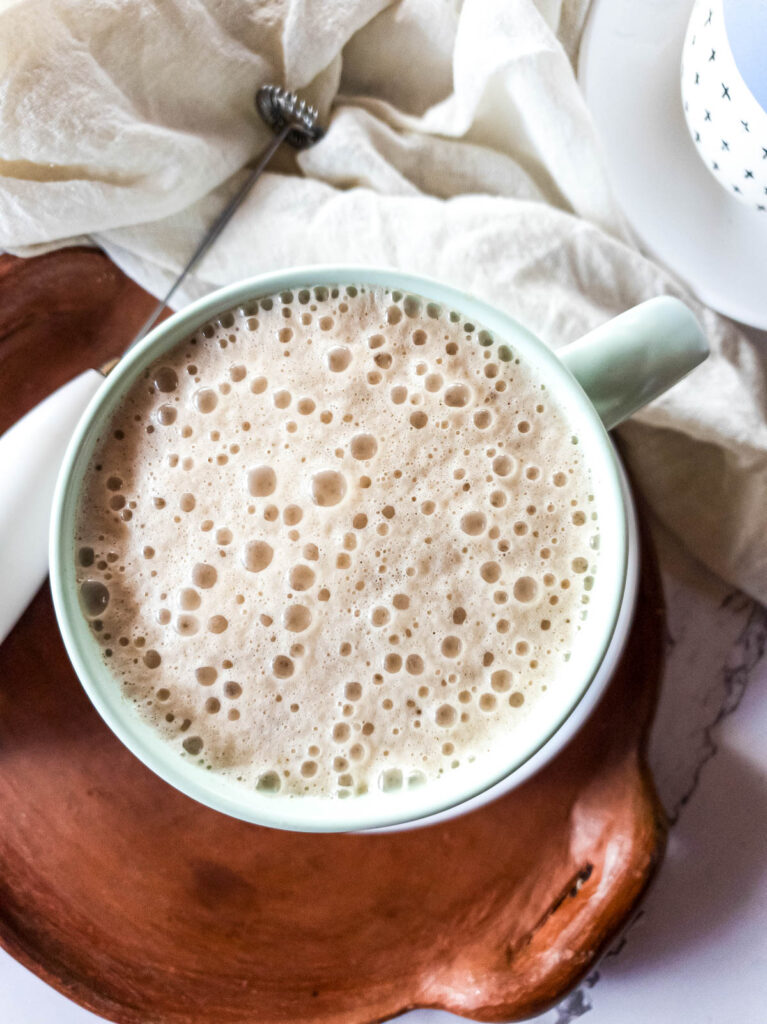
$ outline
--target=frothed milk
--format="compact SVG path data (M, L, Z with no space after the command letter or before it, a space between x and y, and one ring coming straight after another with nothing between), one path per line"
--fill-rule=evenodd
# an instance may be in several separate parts
M122 694L180 756L265 795L346 797L418 787L524 738L529 712L545 689L555 687L585 616L598 559L598 533L588 465L565 414L509 344L457 313L415 296L360 286L282 293L225 314L162 357L130 389L98 442L84 483L77 528L77 570L81 605Z

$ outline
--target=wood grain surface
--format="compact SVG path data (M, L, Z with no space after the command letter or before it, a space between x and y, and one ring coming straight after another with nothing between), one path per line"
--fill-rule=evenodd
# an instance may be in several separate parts
M102 722L75 678L61 643L46 585L0 650L0 942L13 956L71 999L119 1024L366 1024L414 1006L434 1006L486 1021L518 1020L547 1008L582 978L631 914L661 857L666 828L643 755L660 673L663 612L658 576L649 540L645 535L640 603L627 652L595 714L556 760L520 788L479 811L442 825L391 835L300 835L258 828L211 811L170 788L129 753ZM64 380L121 352L155 303L98 252L80 247L23 261L0 256L0 431Z

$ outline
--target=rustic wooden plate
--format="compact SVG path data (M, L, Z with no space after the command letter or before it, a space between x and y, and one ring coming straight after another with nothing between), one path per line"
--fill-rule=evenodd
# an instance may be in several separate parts
M315 1022L363 1024L415 1006L432 1006L488 1021L519 1019L545 1009L581 979L630 914L658 863L666 837L663 817L643 756L660 671L663 612L657 573L646 536L640 604L627 652L596 713L557 759L521 788L469 816L427 829L380 836L323 836L280 833L235 821L192 802L157 778L119 743L93 709L68 664L45 586L0 651L0 942L13 956L74 1001L121 1024L265 1024ZM68 249L26 261L0 257L0 431L65 379L120 352L152 307L153 301L95 250Z

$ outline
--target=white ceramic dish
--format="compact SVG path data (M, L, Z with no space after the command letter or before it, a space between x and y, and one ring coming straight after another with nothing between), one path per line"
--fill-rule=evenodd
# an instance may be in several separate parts
M754 87L767 88L756 76L757 67L749 67L752 45L761 45L760 33L767 39L767 5L761 0L696 0L687 29L682 56L681 89L684 112L690 134L706 167L725 190L767 218L767 113L740 72L739 57ZM763 54L761 76L767 80L767 54Z
M690 284L701 300L724 314L753 326L767 329L767 293L763 266L767 257L767 215L741 203L718 184L701 161L686 126L680 92L680 68L683 42L693 0L655 0L636 3L629 0L595 0L581 45L579 78L600 135L614 192L643 248Z

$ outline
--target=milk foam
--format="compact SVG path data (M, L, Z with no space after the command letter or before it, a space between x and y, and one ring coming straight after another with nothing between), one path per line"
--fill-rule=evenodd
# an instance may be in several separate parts
M565 415L511 346L460 315L414 296L363 286L283 293L223 315L159 360L132 386L94 450L78 515L77 544L81 605L123 694L181 756L266 795L347 797L419 786L487 755L493 748L522 742L531 708L547 687L555 687L586 612L598 557L598 533L588 468Z

